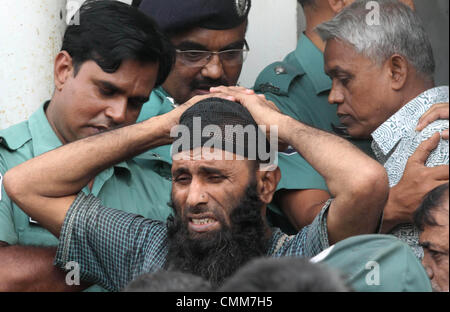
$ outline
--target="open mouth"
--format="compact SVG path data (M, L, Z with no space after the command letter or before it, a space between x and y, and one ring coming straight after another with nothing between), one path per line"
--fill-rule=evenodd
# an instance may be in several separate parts
M210 216L191 216L193 217L189 217L189 229L195 232L199 233L211 231L216 230L221 227L220 226L220 222L216 219Z

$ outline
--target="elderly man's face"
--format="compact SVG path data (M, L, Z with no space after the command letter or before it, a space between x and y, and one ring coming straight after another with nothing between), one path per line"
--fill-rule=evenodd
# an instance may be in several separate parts
M232 65L222 62L217 55L212 56L208 63L203 66L194 66L188 65L181 60L181 56L177 53L177 59L175 65L163 86L166 91L174 98L175 102L180 104L185 102L194 96L208 93L211 87L223 85L227 86L236 84L242 68L242 64L236 64ZM232 29L224 30L213 30L202 28L195 28L186 32L172 36L171 40L176 49L183 51L191 50L208 51L216 52L233 49L241 49L244 47L246 28L246 22Z
M348 132L352 137L359 138L368 138L373 131L375 130L396 111L398 104L390 85L390 72L387 66L380 66L374 63L369 59L358 53L350 45L334 39L327 41L324 55L325 59L325 71L332 80L332 89L329 95L329 103L338 105L337 113L341 123L347 127Z
M173 182L172 189L172 199L182 219L187 226L191 238L200 238L209 236L204 234L220 231L224 226L231 227L230 216L234 208L238 206L247 188L255 179L255 172L252 164L247 160L226 160L237 156L228 152L216 149L211 151L215 160L205 160L201 154L204 148L198 148L193 150L180 153L175 156L184 158L184 160L174 160L172 167Z
M425 225L419 239L421 245L424 249L424 256L422 263L426 270L432 284L433 290L438 291L449 291L449 213L448 215L449 207L448 193L447 197L443 204L435 209L432 214L438 225L434 226L429 225Z
M216 286L220 284L240 267L251 259L264 255L266 251L268 239L268 228L262 216L267 199L263 203L258 192L258 174L255 165L248 160L226 160L228 155L233 159L235 155L221 150L213 149L198 148L193 151L187 151L173 156L184 156L187 160L178 160L174 157L172 169L173 178L172 197L173 206L176 211L175 215L168 223L169 250L168 255L168 267L202 276ZM209 155L217 160L206 160L200 156L202 151L213 152Z

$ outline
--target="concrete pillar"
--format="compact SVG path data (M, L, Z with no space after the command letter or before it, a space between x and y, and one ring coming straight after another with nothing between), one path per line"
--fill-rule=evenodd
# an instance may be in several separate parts
M53 68L54 58L60 49L63 35L66 25L65 19L66 11L66 0L19 0L2 0L0 10L0 129L8 127L26 119L35 111L40 104L51 97L54 88L53 77Z

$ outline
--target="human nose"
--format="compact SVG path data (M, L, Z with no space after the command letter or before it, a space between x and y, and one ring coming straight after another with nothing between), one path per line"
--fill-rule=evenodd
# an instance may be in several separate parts
M220 59L220 57L218 53L212 53L208 62L202 69L202 74L204 77L208 77L215 80L220 79L224 74L223 65Z
M425 254L423 259L422 262L423 267L424 267L429 278L431 281L434 277L434 273L433 270L428 262L430 260L426 259L429 257Z
M342 104L344 101L344 96L342 92L335 86L333 85L328 98L329 103L333 105L334 104Z
M113 120L115 124L122 124L124 123L126 119L127 107L127 99L123 98L124 99L120 98L121 99L116 99L108 105L108 106L105 111L105 115L109 118Z
M189 186L188 195L186 200L186 204L189 206L194 207L200 204L206 204L208 201L208 196L206 191L205 190L205 186L198 180L200 179L193 178Z

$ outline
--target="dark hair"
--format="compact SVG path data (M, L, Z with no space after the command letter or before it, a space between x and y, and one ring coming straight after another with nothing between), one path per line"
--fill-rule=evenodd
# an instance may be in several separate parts
M302 7L305 7L306 6L315 4L315 0L297 0L300 5L302 5Z
M244 266L225 282L223 286L217 291L224 292L347 292L351 291L344 281L342 276L336 271L321 263L311 263L308 259L304 258L285 257L279 258L269 258L263 257L252 260Z
M76 75L82 64L89 60L94 60L106 73L113 73L117 71L123 61L128 60L134 60L144 63L159 63L158 76L156 82L156 86L162 85L170 72L175 59L174 51L170 42L159 29L154 21L136 8L118 1L102 0L96 1L88 0L81 7L78 13L79 23L68 26L65 33L61 50L67 51L72 57Z
M176 271L167 271L162 269L156 272L144 274L129 283L123 292L204 292L211 291L212 288L209 282L198 276L188 273Z
M422 203L416 211L414 215L414 224L418 227L420 231L423 231L425 225L434 226L438 225L435 219L432 215L432 212L436 210L443 202L445 197L444 195L448 194L449 188L449 183L445 183L437 187L428 193L425 197Z

